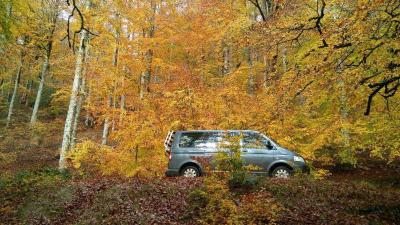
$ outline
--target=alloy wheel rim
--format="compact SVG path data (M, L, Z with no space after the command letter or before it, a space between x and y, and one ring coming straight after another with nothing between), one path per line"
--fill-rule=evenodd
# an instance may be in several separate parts
M183 175L185 176L183 177L197 177L197 173L195 169L191 168L189 168L185 170Z
M280 169L276 171L274 177L279 178L288 178L290 174L289 173L287 170L283 169Z

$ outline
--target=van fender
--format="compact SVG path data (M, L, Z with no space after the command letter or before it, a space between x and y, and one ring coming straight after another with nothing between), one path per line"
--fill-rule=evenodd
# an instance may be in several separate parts
M203 167L200 162L194 159L190 159L192 160L188 160L184 162L179 165L179 173L184 167L189 166L194 166L198 167L198 168L200 172L201 175L202 173L203 175L204 171Z
M293 167L293 163L289 162L291 161L283 160L277 160L272 163L271 163L267 169L268 173L272 173L272 172L276 167L281 166L287 166L291 169L295 168Z

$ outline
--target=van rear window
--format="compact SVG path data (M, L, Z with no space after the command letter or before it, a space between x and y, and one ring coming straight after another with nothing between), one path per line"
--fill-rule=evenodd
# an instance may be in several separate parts
M191 132L189 133L183 133L180 138L179 147L182 148L217 148L218 144L222 141L222 137L220 133L206 132Z

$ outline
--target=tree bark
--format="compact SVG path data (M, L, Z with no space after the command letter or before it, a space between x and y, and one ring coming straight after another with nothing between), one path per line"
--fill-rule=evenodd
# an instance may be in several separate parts
M109 134L110 120L109 116L107 115L105 119L104 124L102 139L102 144L105 145L107 144L108 136ZM111 107L112 101L112 96L110 95L108 99L107 105L109 106L107 107Z
M90 89L89 87L85 88L87 89L87 94L86 107L85 126L88 127L92 127L93 123L93 120L90 114L90 112L88 108L90 107L91 95Z
M152 67L153 51L150 47L146 52L145 56L146 70L141 74L140 81L140 99L142 99L145 97L145 93L151 92L150 91L149 86L151 79L151 73L152 73L151 69ZM147 38L152 38L154 37L155 27L155 22L156 6L157 6L154 0L151 0L150 4L151 4L152 15L149 19L150 25L149 29L147 31ZM144 36L146 36L145 33Z
M40 77L40 81L36 97L34 106L31 117L30 124L32 127L37 120L37 116L40 105L41 100L44 86L45 82L45 78L48 71L50 67L50 59L52 51L54 34L57 22L59 11L59 2L55 2L55 5L50 4L48 7L51 8L52 12L48 15L50 20L51 20L51 27L48 34L47 46L46 47L46 52L43 63Z
M22 50L21 51L20 56L20 60L19 65L17 70L16 79L15 79L13 92L10 103L9 104L9 109L7 117L6 126L7 127L9 127L11 123L11 119L13 112L14 105L16 97L19 84L21 77L23 64L24 54Z
M1 79L0 86L1 91L1 95L2 99L4 96L4 82L5 84L4 79Z
M268 84L269 72L270 68L268 67L270 67L269 62L267 55L264 55L263 59L264 63L264 76L263 81L264 79L263 85L265 89L268 88Z
M84 96L85 88L85 79L83 76L81 79L80 92L77 103L75 115L73 121L73 125L71 137L71 149L74 149L76 144L76 137L79 120L79 116L81 111L81 108L83 104L85 95Z
M283 74L287 72L287 51L286 47L283 47L282 54L282 68Z
M120 109L121 113L120 111L119 126L121 126L122 125L124 116L125 114L125 100L126 96L125 95L121 95L120 104Z
M27 94L26 93L25 106L27 106L28 108L29 104L29 98L33 85L33 80L29 80Z
M45 81L45 77L49 67L49 57L46 56L43 63L41 73L40 81L39 86L38 88L35 102L31 117L30 124L30 125L34 125L37 119L37 116L39 108L42 95Z
M11 102L12 92L11 93L12 88L11 84L13 83L13 79L11 76L9 83L8 82L7 97L7 103L10 103Z
M84 29L81 33L81 37L79 49L77 53L74 79L71 92L71 96L66 119L65 124L62 144L60 152L59 167L60 170L65 170L67 165L66 164L66 160L67 152L69 151L70 147L71 134L72 130L73 120L75 113L80 83L79 83L81 78L83 67L84 57L85 55L86 41L88 37L88 32ZM86 9L90 8L90 1L88 0L86 2Z
M255 90L254 72L253 63L252 51L251 47L247 47L245 50L247 55L248 67L249 67L248 80L248 88L247 92L249 95L253 95Z
M230 70L231 65L230 67L231 62L230 58L231 54L230 47L225 44L222 45L224 45L223 50L223 62L224 60L222 71L223 75L229 74Z
M80 81L80 92L78 97L78 101L76 106L76 110L73 121L73 125L71 137L71 149L74 149L76 144L77 128L78 128L79 118L83 103L84 103L86 95L86 80L85 75L87 71L87 65L89 57L89 38L87 41L87 45L85 49L84 60L84 66L82 71L82 75Z
M108 114L105 119L104 124L102 140L102 144L105 145L107 144L108 135L109 135L110 120L110 116ZM119 44L119 33L117 30L116 35L116 43L113 55L112 64L112 66L116 68L118 64ZM115 109L116 105L115 91L116 93L115 87L114 87L112 96L111 94L110 94L108 102L108 108L111 109L111 108ZM114 112L112 115L111 124L112 127L111 128L113 132L115 128L115 123Z
M23 104L25 104L28 90L29 89L30 81L31 80L27 80L26 83L25 88L23 93L20 97L20 101L18 102L22 105Z

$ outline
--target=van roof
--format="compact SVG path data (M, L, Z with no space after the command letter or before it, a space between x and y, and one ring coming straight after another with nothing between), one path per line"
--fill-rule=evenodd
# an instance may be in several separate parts
M184 132L188 133L193 132L257 132L259 131L249 130L179 130L176 132Z

